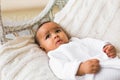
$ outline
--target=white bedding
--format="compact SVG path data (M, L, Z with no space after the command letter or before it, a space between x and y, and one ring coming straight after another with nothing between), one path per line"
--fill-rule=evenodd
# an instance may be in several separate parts
M68 31L71 36L75 36L80 38L89 37L87 36L92 37L110 41L110 42L116 46L118 51L118 55L120 56L120 11L120 0L69 0L67 4L60 12L56 14L55 19L56 22L62 25L65 30ZM40 51L39 47L34 43L34 39L31 37L19 37L14 40L7 43L0 47L0 80L59 80L59 79L55 77L53 73L51 71L48 65L48 58L41 49Z
M0 48L0 80L60 80L58 79L54 76L49 68L48 63L48 58L45 53L41 50L39 48L34 42L34 39L31 37L20 37L16 38L16 39L5 44L1 47Z

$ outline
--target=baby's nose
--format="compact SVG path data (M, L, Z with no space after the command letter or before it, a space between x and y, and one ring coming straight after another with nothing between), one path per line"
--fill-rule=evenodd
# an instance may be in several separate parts
M54 38L58 38L58 35L54 33L53 36Z

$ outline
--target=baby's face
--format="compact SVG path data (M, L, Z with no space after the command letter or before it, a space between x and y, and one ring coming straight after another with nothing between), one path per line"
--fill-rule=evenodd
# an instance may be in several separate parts
M39 29L37 33L37 37L40 44L40 47L47 52L51 50L53 50L60 46L62 44L68 43L69 41L68 36L67 35L61 27L57 24L53 22L49 22L44 24L39 28Z

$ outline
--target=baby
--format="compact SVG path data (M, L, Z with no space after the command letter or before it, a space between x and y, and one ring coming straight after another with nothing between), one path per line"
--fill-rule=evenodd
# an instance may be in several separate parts
M41 24L36 33L35 38L36 43L40 46L40 48L46 52L49 57L49 65L51 69L56 76L61 79L70 80L120 80L120 61L117 57L116 55L116 51L115 47L111 44L107 42L96 39L89 38L81 39L73 37L71 37L64 31L60 25L54 22L49 21L42 24ZM107 75L104 75L105 74Z

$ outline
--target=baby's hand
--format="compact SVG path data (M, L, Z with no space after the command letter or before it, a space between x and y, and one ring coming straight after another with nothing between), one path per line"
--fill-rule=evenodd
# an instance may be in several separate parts
M80 75L89 74L94 74L98 72L99 72L100 69L99 60L95 59L91 59L86 61L82 63L81 63L79 71L80 73Z
M111 58L115 58L116 56L116 50L114 46L110 44L109 44L105 45L105 47L103 49L103 50L107 55L107 56Z

